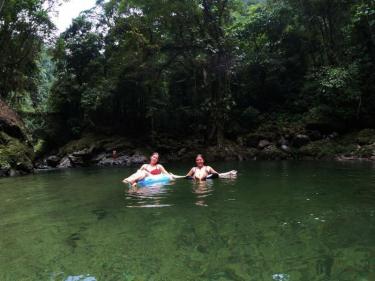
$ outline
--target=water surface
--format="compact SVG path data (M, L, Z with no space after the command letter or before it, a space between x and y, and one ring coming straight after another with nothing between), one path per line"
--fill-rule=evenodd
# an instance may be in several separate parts
M89 169L65 170L22 177L0 179L0 281L45 280L73 281L172 280L207 280L332 281L375 280L375 166L370 163L303 162L249 162L245 163L219 163L212 166L219 170L238 169L239 177L235 180L215 180L200 184L183 179L166 186L141 189L132 194L120 181L135 168ZM167 168L177 174L184 174L190 167L183 164L168 164Z

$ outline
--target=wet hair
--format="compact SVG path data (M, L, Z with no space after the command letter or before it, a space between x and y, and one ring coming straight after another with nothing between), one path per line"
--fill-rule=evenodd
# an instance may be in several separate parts
M202 154L198 154L195 159L197 159L199 157L203 159L204 162L204 158Z

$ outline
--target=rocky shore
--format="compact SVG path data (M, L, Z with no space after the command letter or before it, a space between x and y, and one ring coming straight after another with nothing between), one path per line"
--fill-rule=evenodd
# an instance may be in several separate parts
M235 141L226 141L223 146L206 146L198 141L185 140L181 141L165 138L156 142L155 146L151 148L142 145L138 148L136 143L122 137L111 137L92 135L87 135L80 139L70 142L54 154L45 157L36 162L35 169L67 168L97 166L105 167L114 166L126 166L137 165L147 162L150 154L155 150L161 153L161 162L182 161L192 162L197 153L202 153L208 161L220 161L271 160L327 160L348 161L352 160L375 161L375 130L367 129L358 132L341 136L335 132L325 135L315 131L307 131L295 134L253 133L239 138Z
M104 167L137 165L147 162L151 153L157 150L161 155L161 162L184 161L193 162L196 154L202 153L208 162L233 160L237 161L254 160L304 160L375 161L375 129L369 129L343 134L332 131L313 129L303 126L268 124L261 126L253 132L241 136L236 139L227 140L220 146L211 146L198 139L187 139L179 140L166 136L160 136L150 142L131 139L120 136L112 136L89 133L76 140L72 140L61 148L41 154L37 157L22 120L16 113L0 101L0 176L13 176L27 174L40 170L59 169L94 166ZM152 147L146 144L152 143Z

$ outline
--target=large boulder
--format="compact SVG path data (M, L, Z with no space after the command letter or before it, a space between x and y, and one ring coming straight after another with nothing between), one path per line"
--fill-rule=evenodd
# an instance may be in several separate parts
M268 160L282 160L291 158L291 156L287 153L277 148L277 146L273 144L272 144L262 149L264 150L260 151L258 155L259 159Z
M23 173L27 173L32 172L33 168L33 164L34 154L32 147L29 145L24 143L20 140L16 138L10 136L4 132L0 132L0 170L2 170L1 175L9 175L11 170L18 171L22 171Z
M272 133L263 133L265 132L260 133L256 132L257 133L250 133L244 137L243 138L241 141L242 144L249 147L257 148L259 144L260 141L265 140L269 141L275 139L276 135Z
M29 173L33 170L33 165L34 153L29 141L23 121L15 111L14 111L1 100L0 101L0 176L4 176Z
M73 166L78 167L88 166L88 163L82 158L84 157L78 156L73 155L75 154L72 154L68 155L68 157Z
M9 136L18 139L22 141L27 141L28 139L26 132L25 126L22 120L16 112L14 111L8 106L0 99L0 132L4 132L5 133Z
M72 165L70 158L68 156L64 156L66 157L63 157L59 164L58 163L57 168L63 169L64 168L69 168L73 167L73 163Z
M60 163L61 159L61 158L55 155L53 155L49 156L46 160L46 164L51 167L55 167Z
M263 139L265 140L260 140L258 144L258 148L261 149L263 149L271 145L271 142L267 140Z

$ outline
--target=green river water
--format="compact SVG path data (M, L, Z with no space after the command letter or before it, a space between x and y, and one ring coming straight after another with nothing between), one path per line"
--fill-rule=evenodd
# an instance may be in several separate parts
M236 180L217 179L200 185L191 181L182 179L164 187L144 188L130 194L121 180L132 172L134 168L98 169L94 168L56 171L23 177L0 179L0 281L46 280L72 281L201 280L308 281L375 281L375 165L369 163L305 162L248 162L244 163L222 163L212 164L219 171L237 169L240 173ZM190 168L188 164L167 164L167 169L177 174L184 174Z

